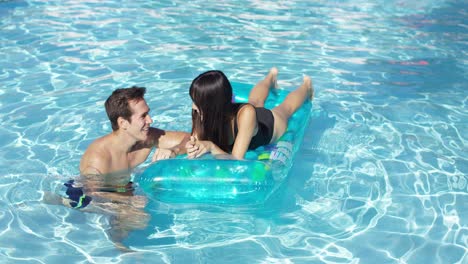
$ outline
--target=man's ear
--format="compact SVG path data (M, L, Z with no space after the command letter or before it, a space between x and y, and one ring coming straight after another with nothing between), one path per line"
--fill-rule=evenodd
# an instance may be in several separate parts
M119 126L119 128L125 130L127 129L129 125L129 121L128 121L122 117L118 117L117 122Z

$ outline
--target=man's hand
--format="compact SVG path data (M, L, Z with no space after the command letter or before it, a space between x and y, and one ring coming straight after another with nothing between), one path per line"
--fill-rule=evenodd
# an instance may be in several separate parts
M176 156L178 152L178 148L173 149L169 149L157 148L152 158L152 162L154 162L160 160L172 158L176 157Z
M131 196L130 199L130 204L137 208L144 208L146 205L148 201L147 197L138 195L134 196Z

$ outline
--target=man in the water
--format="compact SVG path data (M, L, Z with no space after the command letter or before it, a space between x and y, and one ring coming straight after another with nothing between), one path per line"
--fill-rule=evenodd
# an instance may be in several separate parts
M103 213L111 215L111 227L108 233L115 245L123 250L128 250L121 243L131 230L145 228L149 219L148 215L143 209L146 204L146 197L132 194L134 189L131 181L131 170L145 161L154 147L158 147L152 160L166 159L185 152L185 143L189 140L190 134L184 132L166 131L149 126L153 122L149 114L150 110L144 98L146 88L133 86L134 87L115 90L105 102L105 108L112 127L112 132L93 141L82 156L80 164L80 176L76 183L72 180L65 183L67 196L54 201L53 197L45 195L44 200L49 203L61 203L69 207L79 209L85 212Z
M149 114L150 110L144 98L146 88L134 87L115 90L105 102L105 108L112 127L112 132L95 140L87 149L81 159L80 166L80 173L83 178L86 189L94 191L98 191L104 188L109 192L124 191L125 187L132 189L129 183L131 170L145 161L154 147L158 148L153 159L159 160L173 157L180 152L185 152L184 144L189 140L190 134L185 132L166 131L150 126L153 121Z

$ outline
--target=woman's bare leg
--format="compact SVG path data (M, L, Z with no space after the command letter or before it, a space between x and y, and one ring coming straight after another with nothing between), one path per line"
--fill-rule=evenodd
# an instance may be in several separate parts
M284 101L278 106L272 109L275 121L273 137L271 142L273 142L283 135L287 128L288 121L292 114L293 114L301 107L305 100L309 99L312 100L314 95L314 90L312 84L311 78L308 76L304 76L303 83L295 90L288 94Z
M277 79L278 71L276 67L272 67L266 77L255 85L250 92L248 100L248 102L256 107L263 107L266 99L267 98L270 91L270 88L277 88Z

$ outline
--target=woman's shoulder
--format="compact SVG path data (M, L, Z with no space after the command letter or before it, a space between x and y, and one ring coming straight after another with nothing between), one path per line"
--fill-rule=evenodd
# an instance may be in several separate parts
M255 112L255 108L252 104L248 103L237 103L235 107L235 111L237 115L238 116L242 114L250 113L250 114Z
M248 120L256 120L256 110L254 106L248 103L246 103L239 107L239 108L237 112L237 118L238 122L240 122Z

